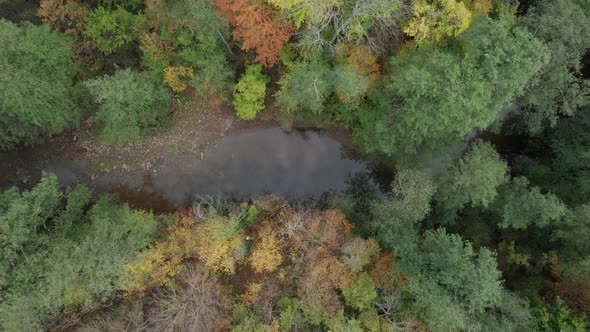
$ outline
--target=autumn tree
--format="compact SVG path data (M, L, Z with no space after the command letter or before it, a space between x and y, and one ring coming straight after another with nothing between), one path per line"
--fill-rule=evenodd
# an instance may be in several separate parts
M199 238L195 236L196 226L193 215L186 215L178 214L175 218L174 223L166 229L166 236L165 240L153 244L145 251L141 253L131 262L127 264L119 282L119 287L127 293L144 292L150 288L165 285L173 279L183 267L182 263L186 259L195 257Z
M173 91L177 92L181 92L185 90L188 86L188 82L194 75L192 68L181 66L172 66L165 69L164 81L171 87Z
M410 36L414 37L418 42L429 41L435 43L439 43L447 37L456 36L466 31L471 23L472 14L463 1L457 0L413 0L413 16L404 28L404 32Z
M249 65L237 84L234 87L233 104L239 117L246 120L253 120L258 112L264 109L264 101L266 94L266 86L269 81L268 77L262 73L260 65Z
M245 257L245 238L243 230L240 226L240 220L234 215L229 217L223 217L213 218L200 223L196 228L196 232L201 237L196 252L198 258L208 267L215 271L230 274L234 273L238 262Z
M343 64L346 68L350 69L359 75L368 78L367 87L369 89L378 81L381 75L381 68L376 55L367 45L362 44L358 45L352 44L343 44L338 47L338 54L339 62Z
M339 43L359 43L368 40L374 49L383 49L387 43L391 43L394 38L399 37L399 25L403 19L405 11L404 1L393 0L267 0L273 5L288 12L289 17L294 23L296 27L301 29L298 45L301 54L307 58L317 58L324 50L333 48Z
M76 106L77 91L73 86L73 80L76 70L71 61L72 53L66 36L45 26L34 26L30 24L19 25L0 19L0 43L6 47L0 47L0 84L2 97L0 99L0 149L10 149L22 144L29 145L41 141L44 137L54 135L79 122L81 110Z
M276 270L283 260L281 250L281 246L279 242L279 235L278 230L274 228L270 223L266 223L258 232L258 240L253 248L249 258L250 264L254 270L259 273L264 272L272 272Z
M240 0L216 0L216 5L234 28L232 33L234 40L242 41L241 48L246 51L253 50L257 53L254 61L259 63L265 67L272 67L277 63L279 54L283 46L295 32L295 28L285 17L282 13L269 6L260 0L256 1Z
M37 13L43 23L48 25L54 29L64 31L65 34L70 35L81 33L84 29L85 18L90 13L90 9L86 5L75 0L41 0L39 6Z

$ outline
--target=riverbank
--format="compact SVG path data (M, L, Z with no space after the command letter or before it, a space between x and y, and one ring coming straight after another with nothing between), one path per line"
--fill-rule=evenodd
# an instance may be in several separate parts
M269 193L274 193L288 200L299 201L318 197L327 192L344 190L352 175L369 172L366 161L362 160L353 145L347 132L333 128L322 129L295 126L288 134L282 129L277 121L260 119L248 122L237 118L227 103L205 109L195 108L177 111L167 131L118 148L104 145L96 141L92 120L88 120L78 130L52 138L48 143L27 149L0 154L0 187L16 186L22 189L31 188L45 172L56 175L61 185L85 184L98 193L106 192L113 193L133 207L162 212L168 212L186 206L199 197L246 200Z
M47 165L47 161L57 159L86 161L91 165L87 166L99 173L125 173L140 170L150 170L157 171L156 167L162 160L181 155L202 155L203 151L216 140L230 133L244 130L276 126L276 122L259 120L247 121L238 118L229 104L213 100L176 108L167 127L160 132L153 135L146 135L140 142L132 142L121 147L110 146L101 142L96 136L101 126L91 118L87 119L77 128L48 139L45 143L31 147L8 152L0 152L0 184L4 187L12 185L23 186L30 182L36 182L38 170L33 165Z

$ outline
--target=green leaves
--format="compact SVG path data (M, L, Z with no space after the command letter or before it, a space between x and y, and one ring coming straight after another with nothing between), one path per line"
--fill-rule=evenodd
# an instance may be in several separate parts
M350 104L360 102L368 87L368 79L343 66L338 66L332 67L327 64L320 62L310 62L308 63L298 63L292 66L289 72L280 80L281 90L275 95L277 104L283 111L290 112L295 112L310 111L316 115L320 114L328 107L333 104L331 98L335 95L341 103Z
M45 136L57 134L79 121L80 113L74 102L73 79L75 69L70 60L72 54L69 47L69 41L65 36L46 27L27 24L19 26L4 20L0 20L0 59L0 149L11 149L21 144L28 145L38 142Z
M529 181L523 177L515 177L510 183L502 188L499 193L498 198L494 204L502 219L500 227L504 228L511 227L518 229L525 229L529 226L543 227L560 221L567 211L567 207L553 194L543 194L538 186L529 187Z
M163 125L170 97L170 91L161 83L156 81L147 73L138 73L130 69L116 71L114 75L87 81L84 83L91 92L95 100L99 105L99 110L96 114L96 118L103 121L105 125L101 136L106 143L116 145L123 145L129 141L138 140L141 136L141 129L156 129Z
M4 208L0 210L0 289L0 296L3 300L0 306L0 327L4 330L40 330L40 322L56 318L60 313L91 308L97 300L104 300L116 290L114 286L125 264L132 259L136 252L146 247L156 234L157 222L152 214L140 211L132 211L125 205L119 205L107 196L101 196L88 212L84 212L89 202L91 193L86 187L78 187L67 190L65 195L58 190L57 179L52 176L44 178L33 190L17 194L12 190L1 195Z
M501 160L499 155L489 143L476 142L466 154L449 169L448 175L444 176L440 182L438 191L435 197L438 204L439 209L442 213L438 221L442 223L454 223L456 216L456 212L468 205L472 207L486 207L493 202L497 195L497 188L508 181L508 167L505 161Z
M540 42L524 29L512 28L509 18L501 16L498 20L478 16L471 28L456 39L462 48L451 47L439 50L428 46L421 47L411 54L392 59L392 74L381 89L375 89L368 102L358 112L359 125L354 131L355 139L366 151L380 153L399 159L413 156L421 152L440 151L446 146L457 144L461 139L475 128L485 128L498 119L503 110L517 97L521 95L528 82L541 68L547 59L547 51Z
M363 272L359 275L357 280L348 286L342 289L342 293L344 297L346 304L359 311L360 312L372 308L372 302L377 296L376 288L374 283L366 272Z
M413 246L417 238L417 224L430 212L430 201L435 189L434 185L428 175L422 171L414 170L400 170L392 184L392 191L393 195L392 199L374 203L371 208L373 218L367 222L372 233L377 237L384 248L397 250L409 246Z
M139 37L142 28L147 22L144 16L131 14L121 7L111 10L106 9L103 7L97 7L87 18L85 34L94 41L98 49L106 54L110 54L114 52L120 47L135 40Z
M400 253L400 259L399 269L408 273L412 281L409 293L415 300L421 316L430 327L436 330L455 329L467 329L474 314L482 313L487 309L498 305L503 292L494 254L484 247L476 253L469 242L464 242L459 235L449 234L443 229L426 231L422 245L412 251Z
M246 120L253 120L258 112L264 109L264 101L266 94L266 85L269 81L269 78L265 75L261 73L261 65L249 65L237 84L234 87L233 104L239 117Z
M576 1L560 0L543 0L537 2L535 7L531 8L527 14L520 19L520 23L547 45L550 55L549 63L540 72L537 80L527 89L524 100L528 107L528 111L526 115L528 130L534 134L540 134L545 127L555 125L559 115L572 115L579 108L590 103L590 85L581 78L581 62L582 58L590 46L590 17Z

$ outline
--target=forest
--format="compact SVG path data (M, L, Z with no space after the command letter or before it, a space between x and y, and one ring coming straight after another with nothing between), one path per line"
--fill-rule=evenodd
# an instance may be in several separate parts
M590 319L590 0L0 0L0 174L0 254L0 331L231 331L235 332L322 331L344 332L435 331L589 331ZM105 180L151 172L155 180L160 164L182 165L181 155L198 164L214 157L215 142L232 135L275 127L292 136L302 128L328 134L352 165L364 165L366 173L349 174L341 190L320 190L312 197L297 200L271 190L253 197L193 195L190 201L155 209L144 195L131 201L121 190L104 189ZM192 176L212 178L208 186L221 188L226 164L250 154L260 164L271 163L295 150L280 146L277 152L251 150L231 156ZM314 166L303 154L316 148L317 158L335 158L304 135L300 164L275 170L271 184ZM84 180L50 171L53 160L81 160L89 175ZM341 182L336 170L321 166L313 175ZM248 167L237 186L264 181ZM284 184L295 194L305 178ZM179 170L171 191L187 182Z

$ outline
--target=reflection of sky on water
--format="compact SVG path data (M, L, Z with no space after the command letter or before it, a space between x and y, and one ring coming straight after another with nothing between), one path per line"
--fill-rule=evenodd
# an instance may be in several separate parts
M281 197L291 200L300 200L312 197L319 197L323 192L344 189L350 174L367 171L364 163L347 159L342 152L342 145L332 138L313 131L295 134L285 134L278 128L270 128L226 136L204 151L204 161L195 155L186 155L163 161L155 175L144 172L134 172L120 176L109 174L99 174L91 181L91 171L85 168L83 163L68 161L50 161L47 167L48 172L55 173L62 184L87 183L99 191L117 191L124 198L138 201L133 205L150 207L164 202L156 202L161 199L168 205L177 207L187 204L194 195L210 195L216 197L229 197L247 199L270 193L274 193ZM138 200L146 200L143 204Z

